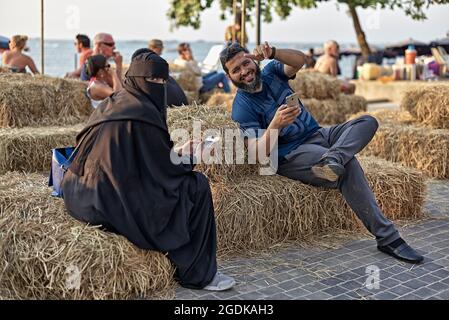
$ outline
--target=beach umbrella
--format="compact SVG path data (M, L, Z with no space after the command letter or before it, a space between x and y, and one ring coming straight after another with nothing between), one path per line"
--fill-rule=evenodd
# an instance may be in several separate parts
M9 38L5 37L0 35L0 49L9 49L9 40L10 42Z
M403 55L405 54L405 50L411 45L413 45L418 55L430 55L431 53L429 44L424 42L410 38L405 40L392 44L386 47L386 50L395 52L399 55Z

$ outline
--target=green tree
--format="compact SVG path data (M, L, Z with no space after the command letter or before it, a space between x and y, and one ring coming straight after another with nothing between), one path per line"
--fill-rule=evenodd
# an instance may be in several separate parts
M406 15L416 20L420 20L427 19L424 10L431 5L438 4L448 4L449 0L334 0L338 5L342 4L346 6L353 21L354 29L357 37L357 41L364 56L368 56L371 52L358 16L357 9L377 8L388 9L400 9L404 11ZM232 14L234 0L171 0L171 5L167 14L174 28L182 26L191 26L197 30L201 24L201 13L205 10L211 7L214 2L218 2L222 12L221 19L226 19L226 14ZM263 17L263 21L268 23L272 21L273 13L275 13L282 19L286 19L290 14L294 7L306 9L317 7L317 2L328 2L332 0L261 0L261 13ZM250 22L253 15L255 6L255 0L247 0L247 17Z

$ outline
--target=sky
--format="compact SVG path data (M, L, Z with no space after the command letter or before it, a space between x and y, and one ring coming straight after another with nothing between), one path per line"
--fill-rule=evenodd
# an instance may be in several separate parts
M169 7L169 0L45 0L45 36L49 39L71 39L78 33L84 33L92 36L98 32L107 32L112 34L116 40L146 40L154 38L189 41L201 40L210 41L223 41L224 28L233 20L220 21L220 9L216 5L202 14L202 27L198 31L190 27L184 27L171 31L166 13ZM332 38L343 43L355 43L356 39L351 19L343 6L338 10L334 1L320 5L315 9L306 10L294 9L290 17L283 21L275 15L273 23L262 25L262 39L277 42L321 42ZM402 40L410 37L423 41L428 41L444 37L449 30L449 5L435 6L426 11L428 19L422 22L415 21L408 17L401 11L367 9L359 11L359 16L369 42L385 44ZM15 34L25 34L31 37L40 37L40 0L0 0L0 34L9 37ZM254 41L255 28L248 25L249 41Z

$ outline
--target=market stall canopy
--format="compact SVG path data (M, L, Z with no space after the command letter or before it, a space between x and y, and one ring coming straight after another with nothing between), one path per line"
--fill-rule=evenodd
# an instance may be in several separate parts
M397 43L389 45L386 48L387 51L390 51L397 52L398 55L403 55L405 54L405 50L411 45L413 45L418 55L430 55L431 53L430 49L430 45L427 43L410 38L409 39L401 41Z
M444 38L435 40L430 43L431 48L432 47L436 47L440 46L444 48L445 48L445 50L449 52L449 36Z

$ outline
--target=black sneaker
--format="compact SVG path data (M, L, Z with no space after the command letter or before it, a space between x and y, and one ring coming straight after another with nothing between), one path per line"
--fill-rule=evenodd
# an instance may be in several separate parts
M344 174L345 170L344 166L336 162L334 159L330 158L325 158L325 159L321 161L317 164L315 165L311 168L312 172L316 177L333 182L337 181L340 176Z

